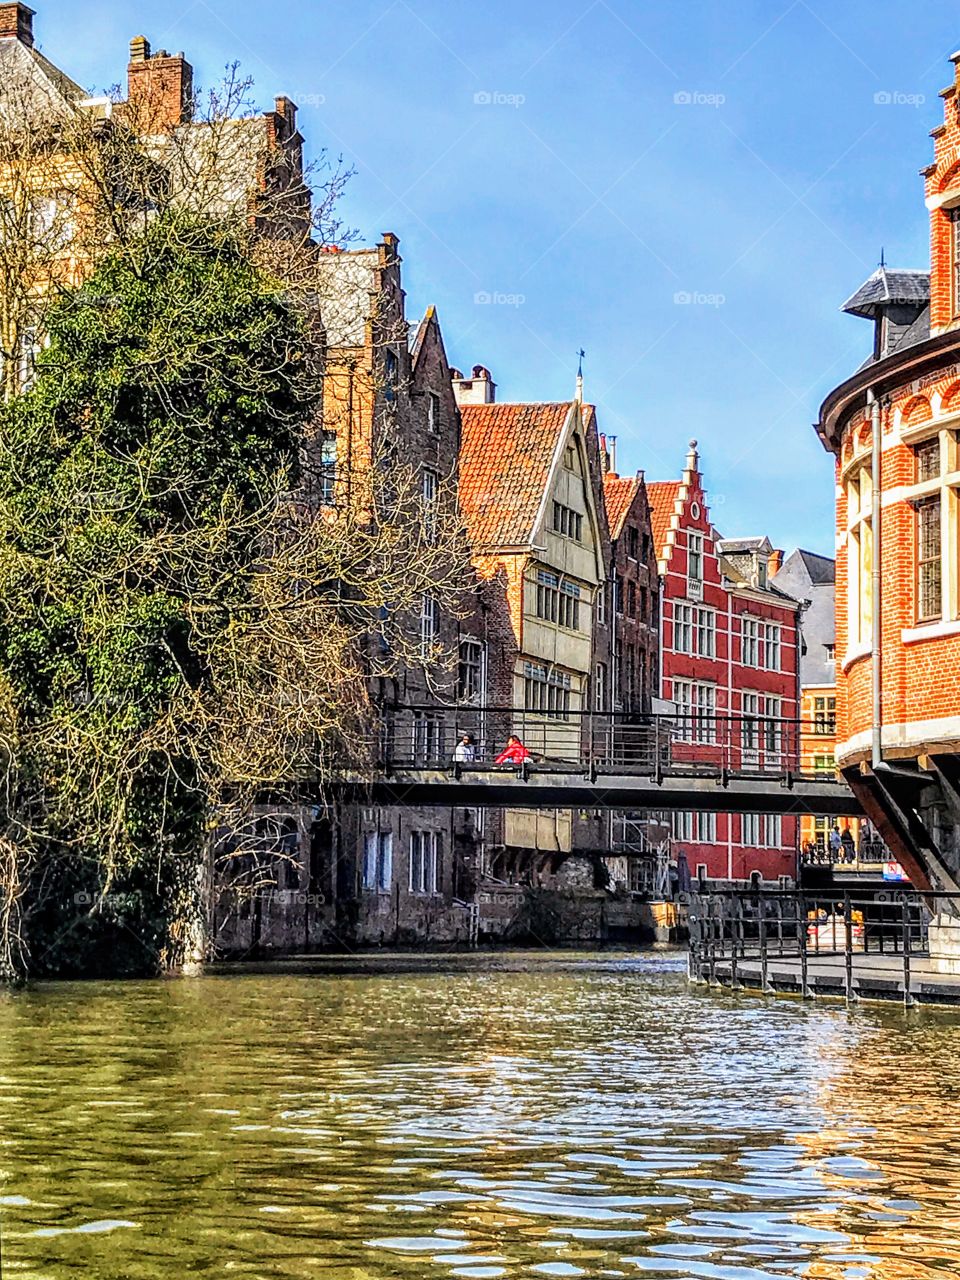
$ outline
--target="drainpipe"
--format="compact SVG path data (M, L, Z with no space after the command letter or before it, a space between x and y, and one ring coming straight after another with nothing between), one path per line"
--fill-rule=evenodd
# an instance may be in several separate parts
M882 577L881 569L882 525L881 496L881 406L872 388L867 391L867 402L870 408L872 439L872 494L871 515L872 537L872 591L871 595L872 617L871 672L872 686L872 766L875 770L882 760L882 603L881 599Z

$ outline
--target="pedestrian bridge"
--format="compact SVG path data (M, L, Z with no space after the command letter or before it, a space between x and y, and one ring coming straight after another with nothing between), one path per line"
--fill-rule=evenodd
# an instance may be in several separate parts
M648 715L566 711L561 705L537 711L471 706L379 707L376 752L368 770L343 780L343 788L360 803L378 806L683 810L855 817L863 815L859 803L836 772L803 769L800 740L820 727L795 720L701 714ZM498 763L498 757L513 734L530 756L521 762Z

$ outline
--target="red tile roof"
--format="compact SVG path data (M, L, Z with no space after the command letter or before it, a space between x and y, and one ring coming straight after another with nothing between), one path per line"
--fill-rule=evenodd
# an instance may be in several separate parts
M651 519L655 551L659 559L664 558L671 519L674 513L677 498L681 485L681 481L649 482L646 487L651 510Z
M459 494L469 539L474 549L526 546L531 540L561 432L573 407L570 403L494 404L460 406L463 427L459 466Z
M641 485L640 477L621 477L615 473L608 473L604 478L604 493L611 538L616 539L620 536L625 519Z

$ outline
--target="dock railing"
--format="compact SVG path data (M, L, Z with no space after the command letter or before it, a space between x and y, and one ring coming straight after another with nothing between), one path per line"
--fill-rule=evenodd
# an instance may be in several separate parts
M872 894L769 889L762 887L722 890L696 889L687 896L690 935L689 972L692 981L740 988L749 975L750 984L767 991L775 991L773 967L778 962L796 976L796 985L803 996L814 995L814 986L835 987L840 978L840 993L852 1001L870 984L871 975L895 973L906 1004L912 1003L915 992L913 966L921 960L929 971L932 941L936 955L956 959L960 977L960 899L958 895L892 887Z

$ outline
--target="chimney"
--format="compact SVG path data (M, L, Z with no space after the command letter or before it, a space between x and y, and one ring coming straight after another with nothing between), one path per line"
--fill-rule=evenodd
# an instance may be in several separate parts
M617 435L607 435L607 448L609 464L609 471L616 474L617 470Z
M150 133L161 132L189 122L193 115L193 69L182 52L170 56L164 49L152 54L148 39L141 35L131 40L128 70L128 105L134 117L135 126L142 132Z
M33 29L33 19L35 11L20 3L5 3L0 5L0 39L16 39L29 48L34 45Z
M782 549L774 549L771 553L768 560L768 574L769 578L773 578L779 571L782 567L784 560L784 553Z
M473 368L472 377L452 376L455 374L459 375L459 370L451 370L452 384L457 405L473 405L494 403L496 396L496 386L489 371L485 367L478 365Z
M289 97L282 95L275 98L275 113L283 122L283 128L280 132L281 138L285 140L292 137L296 132L298 107Z

